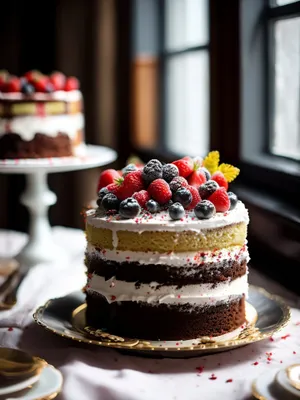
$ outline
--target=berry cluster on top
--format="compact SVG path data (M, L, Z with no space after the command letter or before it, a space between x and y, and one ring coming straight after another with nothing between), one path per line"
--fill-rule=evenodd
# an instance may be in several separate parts
M56 71L48 75L43 74L39 71L35 70L28 71L23 75L19 77L11 74L5 70L0 70L0 92L9 93L16 93L20 92L26 95L30 95L37 92L44 93L51 93L55 91L70 91L79 89L79 82L77 78L72 76L67 77L61 72Z
M233 181L239 173L239 169L228 164L219 164L220 157L218 151L211 151L204 159L187 157L165 164L156 159L151 160L145 164L139 161L129 163L126 167L119 171L112 169L107 169L100 174L97 190L98 194L97 204L100 210L106 213L117 213L124 218L135 218L143 209L151 213L157 213L162 210L168 210L169 215L172 220L181 220L187 211L193 211L196 217L200 219L208 219L214 216L217 212L223 213L235 208L239 198L232 192L228 192L229 183Z

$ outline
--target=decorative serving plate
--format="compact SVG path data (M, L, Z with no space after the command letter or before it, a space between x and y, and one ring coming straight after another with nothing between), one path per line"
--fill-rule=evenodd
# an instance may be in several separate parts
M192 340L182 341L152 341L124 338L112 335L108 332L86 326L85 321L85 295L80 291L72 293L64 297L49 300L45 305L37 309L33 317L38 324L56 334L79 342L108 347L132 353L147 356L181 358L198 356L208 353L225 351L259 341L270 337L287 324L290 318L290 309L280 297L270 294L263 289L250 285L248 301L246 305L246 314L247 322L240 328L231 333L214 338L204 337Z

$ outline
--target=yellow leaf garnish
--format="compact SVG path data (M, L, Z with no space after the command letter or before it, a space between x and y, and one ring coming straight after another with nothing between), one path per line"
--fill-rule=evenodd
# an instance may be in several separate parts
M220 160L220 156L218 151L211 151L205 158L203 161L203 165L212 175L218 169L218 165Z
M227 182L232 182L239 174L240 170L236 167L233 166L229 164L222 163L218 168L218 171L222 172L224 175Z

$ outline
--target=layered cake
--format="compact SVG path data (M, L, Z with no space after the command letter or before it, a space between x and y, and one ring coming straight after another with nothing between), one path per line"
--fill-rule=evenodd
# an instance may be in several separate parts
M219 336L239 328L245 321L245 302L248 293L247 264L249 259L246 242L249 219L247 209L234 193L228 191L228 185L239 173L238 169L227 164L219 164L219 152L211 152L205 159L185 157L170 164L163 164L158 160L151 160L143 166L128 165L122 171L106 170L100 175L97 209L87 211L86 226L87 247L85 261L87 269L87 283L85 288L87 308L86 313L87 325L103 329L115 335L153 340L181 340L198 338L204 336Z
M83 100L78 81L75 77L67 77L60 72L54 72L48 76L36 71L30 71L20 77L13 76L6 71L0 71L0 159L62 157L83 154L85 150L84 139L84 125Z

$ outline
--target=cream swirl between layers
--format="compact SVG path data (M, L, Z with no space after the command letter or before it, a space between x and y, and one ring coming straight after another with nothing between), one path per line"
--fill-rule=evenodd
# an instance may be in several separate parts
M93 274L88 279L88 283L86 289L88 293L98 293L105 297L108 303L123 301L129 301L153 303L164 304L185 304L201 306L207 306L230 301L232 299L243 295L248 296L248 287L247 274L234 280L229 280L216 284L207 284L187 285L180 287L172 285L161 285L155 282L148 284L141 284L136 287L135 283L122 281L117 280L113 278L107 280L103 277Z
M29 102L38 100L43 101L49 101L53 100L70 102L73 101L78 101L82 99L82 94L80 90L76 90L68 91L58 90L60 91L55 91L51 93L44 93L40 92L34 93L30 95L25 95L19 92L13 93L6 93L0 92L0 100L25 100Z
M86 252L89 256L95 256L105 260L114 261L119 263L126 262L137 262L144 265L165 265L175 267L181 267L185 265L200 265L205 263L205 267L207 268L207 264L212 263L216 263L222 265L222 262L234 260L241 263L244 260L249 261L249 255L246 243L244 247L236 246L229 249L223 249L215 251L186 252L169 252L171 253L145 252L123 251L112 249L114 250L105 249L97 250L93 245L88 244Z
M166 231L170 232L189 231L201 232L203 230L209 230L243 222L247 224L249 223L249 218L248 211L240 200L234 210L223 213L217 213L211 218L207 220L199 220L195 215L193 211L187 211L184 218L181 220L175 221L171 219L167 211L163 211L156 214L150 214L146 212L142 212L141 215L133 219L122 219L119 215L111 216L98 217L95 210L91 210L87 212L87 224L88 224L97 228L110 229L113 233L115 232L124 230L129 231L142 233L144 231Z
M53 137L57 136L59 132L67 134L72 139L74 139L80 130L84 129L84 117L82 113L78 113L73 115L69 114L45 116L21 116L8 119L0 118L0 136L7 133L7 127L8 123L10 132L16 133L24 140L28 141L33 139L36 133L44 134Z

